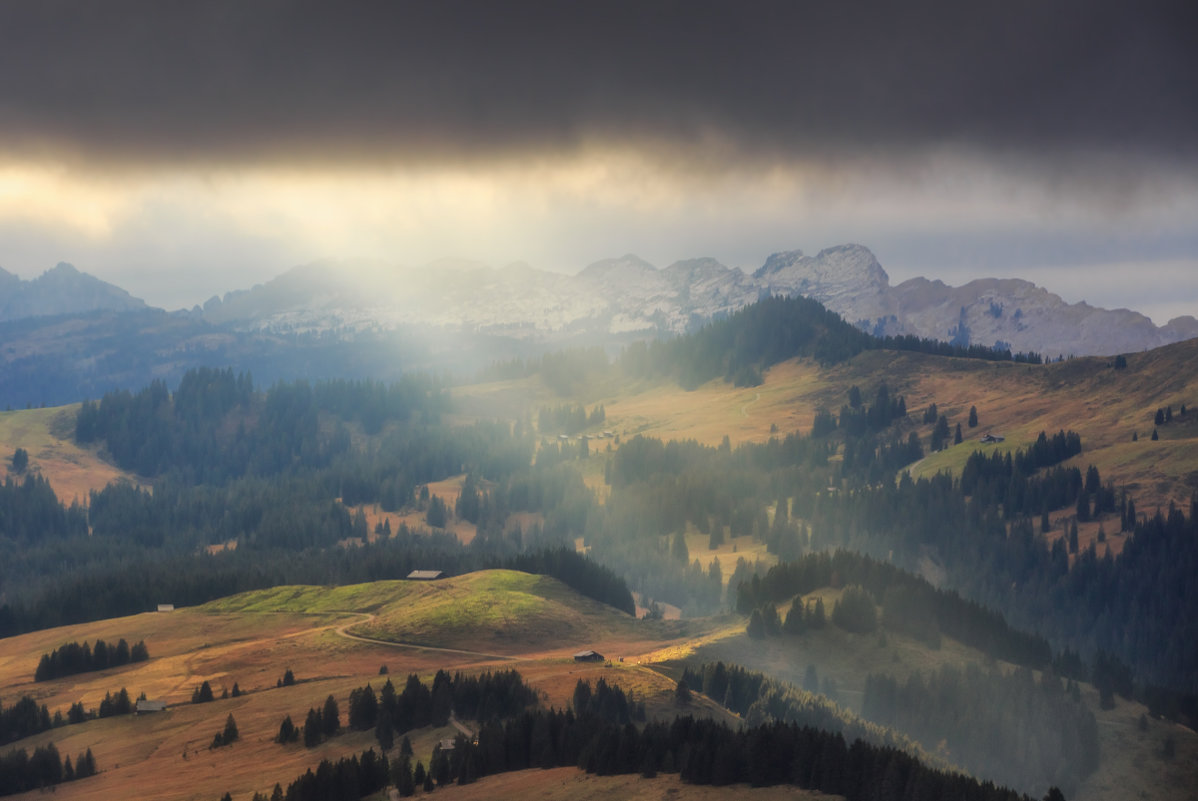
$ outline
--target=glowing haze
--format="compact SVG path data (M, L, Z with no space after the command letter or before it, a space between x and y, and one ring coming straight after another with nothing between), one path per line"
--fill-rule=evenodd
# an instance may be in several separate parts
M927 1L869 6L819 2L189 3L27 1L0 5L0 267L31 278L62 259L168 309L188 306L320 258L372 258L416 268L445 256L573 272L598 259L631 251L659 265L703 255L752 271L773 251L857 242L870 246L895 281L920 274L957 284L983 276L1024 276L1074 301L1142 310L1158 322L1198 311L1198 63L1192 44L1198 28L1192 3L1021 2L987 5Z

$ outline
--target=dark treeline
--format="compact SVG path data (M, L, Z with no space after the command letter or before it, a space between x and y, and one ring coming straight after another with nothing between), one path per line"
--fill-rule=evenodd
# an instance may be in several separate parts
M726 708L740 715L751 725L781 722L840 734L848 742L861 740L877 747L901 749L929 765L944 767L943 760L932 756L904 734L858 717L824 696L798 688L760 673L746 670L739 666L716 662L686 668L681 679L690 688L705 695Z
M537 692L527 685L516 670L488 672L474 676L456 673L452 676L440 669L435 675L431 687L422 683L415 674L409 675L402 689L398 691L389 679L383 684L376 703L373 690L368 685L351 693L349 719L351 728L362 730L374 729L381 741L412 730L429 726L445 726L452 712L459 719L485 721L512 717L537 702Z
M32 756L23 747L0 756L0 795L9 795L34 790L43 790L65 782L89 777L97 772L95 760L90 749L79 755L73 766L69 756L62 758L53 743L34 749Z
M887 605L884 620L911 620L900 624L926 633L930 627L994 657L1033 667L1048 666L1053 655L1046 639L1013 629L998 613L960 597L956 592L936 589L925 580L886 562L846 550L807 554L797 561L780 563L761 576L755 576L737 588L737 610L746 615L765 604L775 604L837 582L861 585L876 598L884 598L896 607L892 612Z
M475 744L460 736L448 755L438 754L430 771L440 784L469 783L490 774L540 767L576 766L598 775L678 773L683 781L694 784L723 786L738 783L766 786L786 784L842 795L851 801L942 797L1010 800L1025 798L1010 790L927 767L899 749L874 746L857 739L850 746L840 734L779 722L734 729L709 720L680 717L671 722L649 722L641 729L631 723L616 723L599 714L530 710L501 724L495 720L482 726Z
M713 321L694 333L678 338L630 345L620 357L620 367L627 374L634 376L670 376L686 389L692 389L714 378L722 378L739 386L753 386L761 384L763 371L774 364L793 357L809 356L824 364L842 362L871 347L874 338L850 325L816 301L802 297L779 297L765 299L735 312L724 319Z
M277 784L270 798L258 792L253 797L254 801L325 801L333 799L340 801L352 801L378 792L387 786L391 772L391 766L386 754L376 754L372 748L357 755L342 758L334 763L324 758L314 772L310 769L289 784L285 791ZM230 799L231 795L227 794L222 799Z
M297 467L312 468L327 466L335 456L348 450L350 435L343 423L358 422L367 434L377 434L388 421L406 421L415 416L434 420L448 405L448 393L436 380L410 376L391 386L367 380L278 383L264 393L256 392L249 374L234 375L231 369L198 368L185 374L173 396L161 380L135 393L124 391L105 394L98 403L85 401L77 417L75 437L79 443L102 442L118 466L148 476L180 471L189 483L217 483L244 475L271 476ZM341 421L330 430L321 425L323 416Z
M914 335L887 335L877 340L877 347L881 349L911 351L955 358L966 358L990 361L1010 361L1027 364L1042 364L1044 360L1042 355L1036 352L1013 352L1007 347L990 347L979 345L962 345L957 343L918 337Z
M513 556L503 564L508 569L550 576L558 579L583 595L607 604L631 615L636 613L635 603L625 581L615 572L566 548L557 548L523 553Z
M562 404L554 407L541 407L537 416L537 428L543 434L556 433L575 434L589 427L601 426L605 421L606 416L603 405L596 405L589 414L583 405Z
M988 456L980 451L973 451L961 473L961 490L971 496L980 483L997 481L1005 482L1015 475L1028 476L1039 469L1053 466L1080 453L1082 449L1080 435L1072 431L1060 431L1050 438L1042 431L1034 444L1025 449L1018 450L1014 454L994 452ZM1059 508L1071 502L1082 486L1079 475L1069 500L1046 508Z
M125 639L121 638L115 646L109 646L103 639L97 639L94 646L84 643L72 642L55 649L50 654L43 654L35 672L35 681L42 681L80 673L122 666L132 662L145 661L149 659L149 653L144 641L140 641L131 648Z
M949 357L1042 364L1040 353L1013 353L1009 348L959 344L911 336L876 337L857 328L809 297L768 297L679 337L634 342L625 348L613 365L602 348L595 347L556 352L526 359L520 358L495 364L480 373L479 380L502 380L540 375L544 383L564 397L617 373L634 378L671 378L688 390L719 377L738 386L760 385L765 369L793 357L810 357L825 365L843 362L864 351L880 349L917 352Z
M862 715L879 723L898 728L930 747L946 742L948 759L977 776L982 776L1041 795L1054 785L1073 796L1081 782L1098 767L1100 757L1097 727L1093 713L1081 700L1076 685L1045 671L1038 682L1027 668L1018 668L1009 676L998 670L985 671L971 664L963 671L948 665L925 676L916 671L903 683L886 674L870 674L866 681Z
M116 693L107 692L98 709L86 710L81 701L71 705L65 718L60 711L56 711L52 718L45 704L40 705L30 696L24 695L14 704L7 708L0 704L0 746L64 725L73 725L90 720L131 713L134 706L125 687Z
M722 786L737 783L767 786L786 783L856 799L893 799L942 797L1014 800L1027 797L965 776L928 767L898 748L854 740L850 746L843 735L780 721L757 723L737 731L711 721L677 717L672 723L650 722L639 728L634 723L635 707L618 687L579 682L574 694L574 708L564 712L529 708L535 694L512 696L510 703L486 700L488 677L481 677L471 696L480 700L465 703L483 723L475 743L459 735L452 750L435 749L426 775L419 764L415 772L424 775L426 789L452 783L467 784L488 775L537 767L577 766L598 775L677 773L688 783ZM275 793L288 801L313 798L353 798L382 788L388 781L388 764L370 752L357 759L343 760L340 767L326 763ZM396 715L404 708L419 709L403 719L413 722L436 721L437 695L447 720L449 709L457 706L452 679L440 673L431 690L410 676L402 694L381 692L395 699ZM412 794L416 784L407 759L390 769L390 776L405 797ZM525 687L513 670L502 682L508 687ZM357 699L365 698L365 688L358 689ZM379 701L378 715L383 715L384 703Z
M980 483L968 497L958 482L943 474L914 482L905 476L897 483L820 496L798 511L810 520L813 547L839 546L891 557L897 564L913 568L930 549L947 571L949 585L976 601L1001 611L1014 626L1046 636L1058 650L1072 649L1088 660L1105 650L1132 668L1140 682L1169 686L1192 693L1198 690L1198 653L1178 647L1195 633L1198 596L1185 576L1198 568L1197 502L1188 517L1178 509L1137 520L1118 559L1108 551L1100 557L1094 545L1078 555L1071 568L1064 535L1049 542L1044 533L1037 533L1031 515L1040 513L1062 485L1077 486L1076 506L1112 511L1114 491L1102 486L1096 470L1088 470L1084 483L1078 470L1056 467L1024 479L1017 471L1008 479Z
M18 701L7 708L0 702L0 745L5 745L50 729L54 724L47 707L43 704L39 706L35 699L23 694ZM61 720L61 713L56 718Z
M877 388L872 405L865 403L860 388L853 384L848 393L848 403L842 406L838 416L823 408L816 410L811 435L812 440L823 440L836 432L844 442L840 470L841 478L853 486L878 483L893 475L897 470L922 458L925 450L917 432L909 431L905 440L893 426L905 424L908 415L904 396L892 396L886 384L882 383ZM947 418L941 417L928 445L932 451L939 450L944 446L948 428ZM830 441L826 447L833 448Z
M23 547L37 544L49 540L61 540L73 537L86 536L88 528L86 509L76 503L67 506L60 502L47 480L37 473L27 473L19 480L10 474L0 486L0 545L6 540Z

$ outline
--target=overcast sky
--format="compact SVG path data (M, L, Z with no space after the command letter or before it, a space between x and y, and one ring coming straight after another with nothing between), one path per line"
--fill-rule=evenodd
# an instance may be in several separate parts
M986 276L1024 276L1072 301L1143 310L1158 323L1198 309L1198 4L1072 0L981 2L618 2L393 2L216 2L0 0L0 267L30 279L63 260L167 309L189 306L320 258L370 258L419 267L444 256L573 272L593 261L631 251L662 267L677 259L706 256L753 271L774 251L860 243L872 248L895 282L920 274L955 284Z

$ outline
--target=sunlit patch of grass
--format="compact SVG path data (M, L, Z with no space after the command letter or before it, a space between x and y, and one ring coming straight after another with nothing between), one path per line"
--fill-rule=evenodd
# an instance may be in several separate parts
M210 613L273 613L286 612L312 614L339 612L371 612L418 592L420 586L414 582L393 580L342 586L289 585L243 593L214 601L199 607L199 611Z

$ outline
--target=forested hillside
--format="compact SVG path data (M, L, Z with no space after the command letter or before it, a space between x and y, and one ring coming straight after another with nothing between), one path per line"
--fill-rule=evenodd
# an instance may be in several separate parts
M861 378L852 367L882 345L808 301L769 299L680 339L630 347L613 363L602 352L584 351L495 367L504 376L536 375L561 394L609 381L650 385L674 399L703 383L758 386L771 366L790 358L855 379L825 384L806 427L739 442L646 436L625 425L611 432L622 399L561 395L557 404L528 404L506 417L457 414L454 389L435 377L411 375L396 383L345 380L278 382L265 389L229 368L190 370L173 391L163 381L82 404L75 421L75 439L139 479L109 484L80 503L64 503L25 455L0 488L0 636L148 610L163 602L189 606L242 591L289 584L342 584L403 577L416 568L453 575L495 566L555 576L584 595L635 615L634 591L651 618L674 606L687 618L734 612L729 630L776 643L827 624L855 636L904 637L935 651L945 638L990 660L978 673L959 665L898 678L874 664L858 710L919 740L929 753L944 739L953 764L1027 788L1081 787L1097 764L1093 719L1077 688L1092 682L1106 708L1118 697L1142 699L1153 713L1188 722L1198 721L1198 657L1187 644L1198 640L1198 502L1147 512L1130 488L1118 486L1089 461L1088 440L1073 429L1034 431L1013 445L965 441L964 425L977 433L977 409L961 410L954 432L946 406L909 404L911 381L900 375ZM798 723L789 691L762 685L753 693L712 696L730 708L770 726ZM744 733L704 729L681 760L715 746L754 760ZM617 731L600 748L655 749L630 769L664 770L665 740L632 741ZM687 781L754 781L754 769L728 764L682 768ZM1019 372L1050 369L1037 356L953 350L953 369L982 360L1020 361ZM960 469L912 477L913 466L953 449ZM1193 415L1171 409L1166 434L1182 431ZM932 353L941 346L911 340L895 345ZM783 739L807 737L794 726L770 731ZM826 605L803 598L816 591L835 593ZM874 768L893 773L900 763L888 756ZM996 731L997 741L972 737L978 727ZM814 787L864 793L837 781ZM546 716L537 726L574 725ZM993 663L1018 666L1014 679ZM530 764L560 764L535 753Z

